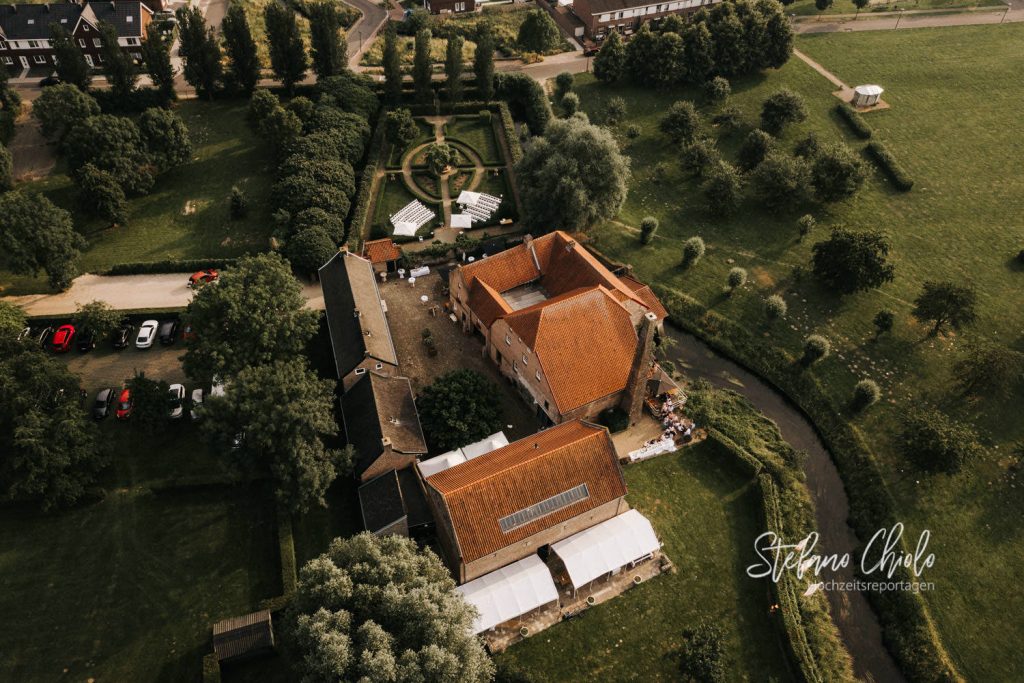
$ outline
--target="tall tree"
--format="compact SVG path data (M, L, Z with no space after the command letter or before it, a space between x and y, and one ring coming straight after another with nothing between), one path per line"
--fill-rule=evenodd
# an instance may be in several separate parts
M127 381L127 387L131 393L133 405L130 421L133 428L152 434L166 427L168 423L168 405L169 383L162 380L154 380L146 376L144 372L136 371L133 377Z
M116 27L107 23L101 23L99 29L101 40L100 54L104 73L116 98L123 101L130 96L134 89L138 73L132 58L124 51L118 43L118 35Z
M532 230L549 230L554 226L569 231L585 231L598 222L612 218L617 214L625 200L631 175L629 160L621 154L617 142L608 130L589 124L584 118L550 121L544 134L530 145L517 168L524 208L523 222Z
M432 449L444 451L461 447L479 440L499 429L502 421L497 386L482 375L470 369L460 369L448 373L440 377L422 391L417 400L417 408L426 438Z
M808 164L803 159L778 152L774 152L767 155L763 161L752 172L751 177L756 195L765 207L775 212L786 208L793 209L806 199L810 180Z
M305 308L298 281L293 277L288 262L278 255L271 253L241 258L236 266L222 272L218 286L200 289L187 307L186 318L196 332L196 337L189 340L183 363L189 377L205 381L215 374L231 378L246 367L293 359L304 353L308 341L317 330L317 315Z
M386 136L389 142L399 149L403 149L413 142L419 134L419 129L409 110L405 108L401 108L387 112L385 123Z
M311 5L309 11L310 34L313 68L318 78L325 78L338 74L346 68L347 54L347 46L344 32L341 27L341 18L334 2L322 1Z
M431 46L432 35L429 29L424 28L417 32L415 39L415 49L413 71L414 88L417 101L421 103L429 103L433 98Z
M289 93L293 90L295 84L303 79L309 64L299 30L295 13L291 6L276 2L270 2L265 9L265 19L271 64L274 73Z
M183 164L190 160L192 152L191 142L188 129L179 115L175 112L159 108L150 108L145 110L139 119L138 125L142 141L150 156L162 173Z
M902 429L897 437L897 442L904 454L923 469L942 471L951 474L956 473L980 451L976 432L967 425L960 424L932 407L912 407L904 413Z
M389 22L384 33L383 63L385 78L385 94L387 102L392 105L398 104L401 99L402 83L403 77L401 67L401 59L397 45L397 34L393 23Z
M271 476L275 481L277 498L294 512L306 511L313 502L325 506L324 494L339 472L348 469L342 453L325 448L322 437L335 435L338 429L333 417L334 381L319 379L307 366L303 357L244 368L232 378L223 397L211 397L204 408L204 433L220 448L234 453L243 471L254 476Z
M82 51L71 34L61 24L50 24L51 43L56 64L55 70L58 77L66 83L74 85L84 91L88 89L92 79L91 69L86 61Z
M69 82L45 88L33 104L32 115L40 122L42 134L53 142L62 143L68 132L77 124L100 113L100 107L94 98Z
M715 5L709 14L708 28L713 39L715 72L727 78L745 73L748 66L747 46L742 23L736 14L733 3L721 3Z
M230 87L245 94L252 94L259 79L261 65L257 49L244 7L241 3L229 3L229 7L221 24L221 29L224 40L224 46L229 62L226 80Z
M176 100L176 94L174 86L174 79L176 72L172 64L168 45L155 23L150 23L147 27L146 37L142 45L142 53L146 70L154 85L167 101Z
M776 136L780 135L785 126L790 123L796 123L804 121L808 115L806 105L802 97L791 90L784 88L774 93L764 100L760 117L762 129Z
M105 338L118 328L124 316L120 311L114 309L104 301L94 300L85 304L78 304L72 319L76 327L90 330L99 338Z
M689 80L696 83L703 83L713 76L715 71L714 52L714 43L710 32L705 22L696 22L689 25L683 35L685 59L687 66Z
M85 247L85 240L74 230L70 214L55 205L43 195L25 193L19 189L0 195L0 249L4 256L6 267L14 273L33 276L43 269L47 273L50 286L62 290L67 288L77 273L77 264L81 249Z
M0 144L0 192L6 192L12 189L14 185L13 170L13 156L6 146Z
M779 68L787 62L792 54L794 40L794 36L792 24L785 14L781 6L776 3L766 3L762 2L757 5L760 10L767 14L765 28L765 36L761 68ZM865 2L869 0L854 0L855 5L859 2Z
M973 287L946 281L942 282L926 281L923 286L921 294L914 301L913 315L920 321L934 323L930 335L937 335L947 325L956 330L960 330L974 323L977 317L977 294Z
M978 341L968 344L963 355L954 365L954 380L957 386L964 394L1005 400L1011 398L1015 386L1021 383L1024 366L1024 355L997 343Z
M652 31L649 22L645 22L626 45L626 68L632 79L636 82L643 85L655 85L661 75L657 73L655 65L658 59L659 41L659 36Z
M338 250L335 241L319 226L301 229L289 237L285 245L284 253L293 267L301 274L313 274L335 255Z
M821 147L813 157L811 169L811 180L816 196L820 201L829 202L839 201L854 196L863 183L865 176L861 160L843 143L833 143Z
M179 26L179 36L180 42L179 53L184 61L184 78L198 92L202 92L212 100L221 83L223 71L220 45L212 28L208 28L199 7L180 7L176 13Z
M494 98L494 61L495 41L491 24L485 20L479 24L478 31L477 45L474 54L474 71L480 100L489 101Z
M891 247L889 241L882 233L872 230L855 232L842 227L833 229L830 239L815 244L812 249L813 253L812 261L814 274L829 288L841 295L847 295L877 287L894 279L895 267L887 261Z
M124 191L113 175L96 167L88 162L74 173L74 179L78 192L78 202L83 211L107 221L109 225L122 224L126 223L128 218L127 203Z
M557 47L561 41L561 33L548 12L541 9L536 9L529 12L524 20L520 25L516 41L517 45L524 51L542 54L546 54Z
M352 537L335 539L326 553L308 562L301 570L299 583L287 619L293 626L299 671L306 683L327 683L331 681L458 681L462 683L486 683L494 677L494 666L484 651L480 640L471 634L472 611L458 591L447 569L433 552L421 550L413 540L392 534L379 539L368 532Z
M89 117L73 127L66 137L64 143L65 158L72 173L88 162L113 175L126 193L140 195L148 193L155 183L154 166L142 138L138 125L131 118L103 114Z
M449 102L456 103L461 101L463 92L462 74L463 70L463 55L464 39L460 36L454 35L448 38L446 48L446 59L445 66L447 91Z
M619 80L624 74L626 62L626 49L617 31L613 31L605 40L594 60L593 68L595 77L603 83L613 83Z

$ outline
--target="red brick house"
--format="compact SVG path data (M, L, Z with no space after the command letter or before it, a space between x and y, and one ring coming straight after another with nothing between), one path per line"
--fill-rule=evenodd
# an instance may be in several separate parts
M635 32L643 22L658 20L672 14L690 14L705 6L710 5L721 0L667 0L663 1L641 0L573 0L572 11L583 23L586 37L593 40L603 40L612 30L628 36Z
M73 35L88 64L98 68L103 63L100 55L101 41L99 28L102 23L112 24L117 30L119 45L137 61L142 61L141 44L146 34L146 28L152 19L153 10L142 2L126 0L101 2L0 5L0 61L5 67L26 68L53 66L55 61L50 38L52 25L62 26Z
M469 13L477 11L482 5L474 0L424 0L423 7L431 13L436 15Z

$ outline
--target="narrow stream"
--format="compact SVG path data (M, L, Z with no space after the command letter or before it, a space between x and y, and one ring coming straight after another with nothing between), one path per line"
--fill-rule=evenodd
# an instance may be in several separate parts
M820 535L818 550L830 553L851 553L851 566L829 574L829 578L841 581L854 580L854 566L860 562L855 552L857 540L847 522L849 506L840 476L825 446L806 417L782 395L752 373L718 354L697 338L666 326L667 332L678 341L672 351L673 359L689 379L703 378L716 386L733 390L743 395L764 414L776 422L783 437L796 449L808 453L804 466L808 485L816 510L817 531ZM828 595L833 617L843 641L852 657L855 675L861 679L886 683L905 680L882 642L881 627L865 596L860 592L829 591Z

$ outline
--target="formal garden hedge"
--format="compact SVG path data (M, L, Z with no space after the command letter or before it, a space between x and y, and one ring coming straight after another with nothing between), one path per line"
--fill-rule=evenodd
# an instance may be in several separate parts
M137 262L116 264L98 274L104 275L122 275L191 272L207 269L222 269L230 267L236 264L238 259L234 258L210 258L206 259L175 259L147 262Z
M840 103L836 105L835 110L840 117L844 120L854 134L863 139L870 139L872 136L872 130L860 114L847 103Z
M832 455L850 499L850 524L862 543L879 529L892 527L896 523L895 506L874 456L865 442L827 396L817 379L801 369L795 358L780 349L765 344L735 323L708 309L698 301L675 289L656 284L652 287L670 315L670 323L698 337L714 349L758 374L791 400L808 417ZM931 682L963 681L941 641L923 598L912 591L867 592L882 625L884 641L903 672L910 681ZM889 580L896 582L913 580L907 569L900 567ZM908 552L903 542L897 551Z
M367 220L373 197L372 192L375 177L383 161L383 152L385 148L385 125L387 110L383 110L379 116L368 147L365 164L361 173L356 194L353 200L353 205L348 226L347 243L349 250L355 253L360 253L363 241L363 230Z
M914 181L882 142L874 140L866 145L865 150L869 157L873 159L898 190L903 191L908 191L914 186Z

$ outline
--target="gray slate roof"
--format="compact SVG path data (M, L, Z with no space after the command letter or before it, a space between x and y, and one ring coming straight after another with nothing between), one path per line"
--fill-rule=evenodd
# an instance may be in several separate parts
M101 22L110 23L117 29L119 37L142 37L142 13L153 13L143 3L132 0L117 0L113 2L90 2L83 6L73 3L0 5L0 29L5 40L37 40L50 39L50 24L60 24L70 32L74 29L81 15L90 23L97 26Z

